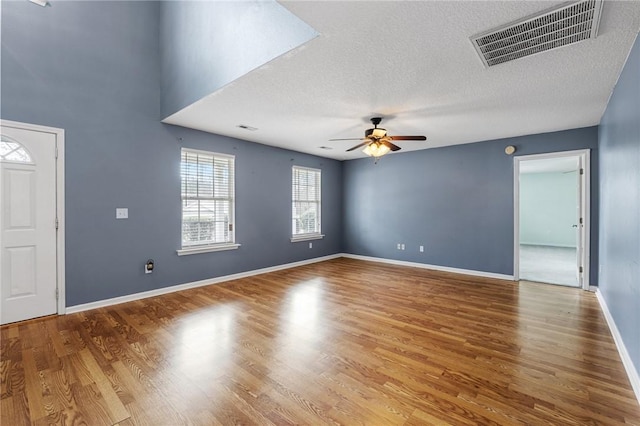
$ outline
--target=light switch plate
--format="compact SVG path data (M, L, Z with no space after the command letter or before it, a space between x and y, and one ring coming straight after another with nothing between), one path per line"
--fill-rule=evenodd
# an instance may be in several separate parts
M128 208L116 208L116 219L128 219Z

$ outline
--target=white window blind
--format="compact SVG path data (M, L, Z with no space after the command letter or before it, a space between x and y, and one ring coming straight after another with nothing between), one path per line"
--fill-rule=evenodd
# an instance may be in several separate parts
M187 149L183 148L181 155L182 237L182 248L188 248L209 245L234 243L234 157L217 153Z
M297 166L292 166L292 236L309 235L319 235L321 232L321 171L317 169L306 168Z

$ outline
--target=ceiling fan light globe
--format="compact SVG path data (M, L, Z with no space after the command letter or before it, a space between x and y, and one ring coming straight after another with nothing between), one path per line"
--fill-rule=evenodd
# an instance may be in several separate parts
M363 150L364 153L371 157L378 158L390 152L390 148L386 145L375 142L366 146Z

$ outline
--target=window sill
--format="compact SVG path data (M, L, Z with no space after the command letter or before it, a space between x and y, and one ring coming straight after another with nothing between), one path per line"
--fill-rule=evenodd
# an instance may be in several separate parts
M299 242L313 240L324 239L322 238L326 235L322 234L305 234L301 235L292 236L290 240L292 243Z
M178 256L197 254L211 252L234 250L239 248L241 244L237 244L224 244L204 246L197 246L185 248L178 250L177 251Z

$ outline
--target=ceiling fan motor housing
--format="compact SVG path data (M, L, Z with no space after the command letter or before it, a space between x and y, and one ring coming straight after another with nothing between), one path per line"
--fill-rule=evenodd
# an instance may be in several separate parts
M386 129L377 127L380 123L382 119L381 117L372 117L370 120L374 127L366 130L364 139L359 138L339 139L330 139L333 140L357 140L364 141L353 147L346 150L348 152L366 146L363 151L368 155L373 156L377 158L385 154L390 151L397 151L401 149L400 147L392 143L392 141L401 140L426 140L426 136L388 136Z
M376 140L385 137L387 133L385 129L376 127L381 123L382 117L372 117L370 120L374 127L374 128L365 130L365 138L375 139Z
M386 136L386 129L376 127L376 128L367 129L365 132L365 138L368 138L379 139L385 136Z

